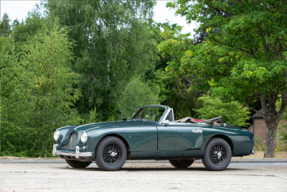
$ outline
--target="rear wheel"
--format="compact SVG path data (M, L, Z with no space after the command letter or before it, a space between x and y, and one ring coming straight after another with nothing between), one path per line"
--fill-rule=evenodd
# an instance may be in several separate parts
M170 163L176 168L181 169L185 169L189 167L194 161L195 160L189 160L180 159L176 160L169 160Z
M92 162L93 161L89 162L84 162L72 160L66 160L66 161L71 167L76 168L85 168L91 164Z
M111 136L105 138L99 143L97 148L96 151L96 159L95 161L99 168L103 170L112 171L120 169L124 164L126 160L127 156L127 150L125 145L122 140L116 137Z
M215 138L211 140L210 141L207 145L205 152L204 157L202 160L203 163L206 168L210 170L216 171L220 171L226 169L226 167L230 164L232 155L231 149L229 145L225 140L219 138Z

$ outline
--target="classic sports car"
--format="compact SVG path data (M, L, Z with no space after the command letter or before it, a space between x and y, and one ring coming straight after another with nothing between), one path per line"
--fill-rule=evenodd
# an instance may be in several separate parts
M75 168L84 168L90 165L94 160L100 169L109 171L120 169L124 164L126 160L146 159L167 160L176 168L184 169L188 167L193 163L195 159L201 159L206 168L210 170L224 170L230 163L232 156L245 156L255 152L254 147L254 136L251 132L225 124L221 121L215 125L217 118L207 121L193 121L188 118L178 121L174 121L174 116L173 109L163 105L150 105L140 108L131 119L126 119L119 121L95 123L77 126L67 126L57 129L54 134L54 138L56 143L53 147L53 155L65 159L68 164Z

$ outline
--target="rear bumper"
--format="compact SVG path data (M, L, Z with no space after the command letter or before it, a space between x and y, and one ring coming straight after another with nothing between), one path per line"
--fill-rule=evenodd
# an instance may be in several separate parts
M58 144L54 144L53 146L53 150L52 152L53 156L65 156L74 157L78 159L81 157L91 157L91 159L93 154L90 152L80 152L79 150L79 146L76 146L76 148L75 153L62 151L61 150L57 150Z

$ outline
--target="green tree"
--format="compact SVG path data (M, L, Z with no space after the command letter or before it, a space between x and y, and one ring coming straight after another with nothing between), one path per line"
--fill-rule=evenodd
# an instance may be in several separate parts
M51 147L54 141L52 136L55 129L64 125L78 123L80 120L75 109L71 109L74 103L80 96L80 92L72 87L72 83L79 79L79 75L74 73L69 67L72 57L70 49L72 45L68 40L65 29L59 26L57 21L52 22L48 20L42 24L42 28L33 36L28 38L27 42L23 44L22 51L15 51L15 41L12 39L5 39L5 44L1 43L2 48L0 53L1 57L0 63L1 69L1 107L2 142L4 155L31 156L51 156Z
M153 33L148 20L152 14L152 8L155 2L154 0L133 0L129 1L115 0L109 0L105 1L99 0L95 1L81 0L62 0L58 1L48 1L45 5L49 11L51 17L58 17L62 26L67 26L70 30L68 35L75 43L72 50L76 58L72 65L73 70L82 75L82 80L74 86L82 90L82 97L76 105L78 110L81 114L86 114L96 106L99 114L99 119L104 120L116 115L115 107L117 99L126 86L126 85L132 77L140 74L155 63L157 50L155 42L152 37Z
M158 96L159 92L159 88L158 87L150 86L146 83L142 81L139 77L133 77L129 83L126 86L124 90L120 96L118 100L116 109L119 111L119 119L123 119L123 118L127 119L132 117L133 114L143 106L150 104L158 104L160 101Z
M20 47L21 49L22 44L26 42L29 38L29 37L34 36L43 25L47 18L46 19L47 16L42 15L39 5L37 8L30 12L28 12L28 15L26 19L20 23L17 19L15 20L14 21L12 25L13 29L13 34L12 32L13 38L15 43L17 43L17 47Z
M184 55L185 51L189 50L194 47L193 44L194 44L193 40L189 38L189 34L180 34L182 28L180 26L174 25L171 27L165 24L163 27L164 29L161 35L163 39L159 44L159 51L161 55L161 60L165 61L164 70L168 70L172 73L168 73L161 71L157 71L156 75L161 81L162 77L164 81L166 79L170 80L165 82L168 86L164 94L166 105L173 107L175 112L175 118L183 118L189 116L196 118L198 116L196 110L201 106L201 102L197 98L206 92L202 91L196 88L193 90L188 90L192 84L193 76L189 76L182 72L183 70L170 69L170 66L174 66L178 67L181 63L181 59Z
M180 0L175 3L169 3L168 6L177 8L177 14L185 15L188 22L194 20L200 23L200 27L196 30L205 40L185 52L184 56L180 57L180 63L172 64L168 66L168 70L180 71L194 77L192 87L202 88L209 91L214 96L220 97L224 100L229 101L236 100L244 104L256 112L260 109L255 109L249 104L259 99L264 112L263 116L268 129L265 154L264 157L274 157L274 153L277 127L284 113L286 107L287 101L286 89L287 67L286 57L287 53L286 40L287 29L285 24L287 20L285 1L271 0L254 0L250 1L226 0ZM171 43L169 48L162 43L162 49L167 50L170 55L174 49ZM276 102L279 98L283 99L280 108L276 109Z
M11 32L11 28L10 21L9 17L7 13L4 13L3 18L2 16L2 21L0 21L0 36L4 36L8 37L9 36Z
M202 108L199 109L195 111L197 111L200 118L205 119L209 119L220 116L222 117L225 123L235 126L241 127L245 127L249 125L246 121L250 119L250 113L249 109L238 102L239 101L224 102L218 98L214 98L207 96L203 96L198 99L202 101Z
M145 70L143 76L142 74L143 79L145 82L149 81L149 84L153 84L159 87L160 91L159 94L159 98L162 104L163 104L167 105L167 101L169 97L169 92L171 91L173 84L174 75L171 73L166 73L165 70L167 64L170 60L170 58L168 57L164 57L158 52L157 51L158 60L157 58L156 63ZM156 45L164 41L165 39L161 34L163 29L173 29L178 26L176 24L172 24L172 25L168 22L164 23L160 23L150 22L151 26L150 26L152 33L152 38L156 41Z

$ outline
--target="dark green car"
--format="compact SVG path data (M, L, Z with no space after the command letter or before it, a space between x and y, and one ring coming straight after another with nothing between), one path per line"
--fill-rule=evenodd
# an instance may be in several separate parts
M254 147L254 135L249 131L221 123L216 125L209 122L180 122L174 120L174 116L173 109L163 105L148 105L139 109L131 119L126 119L119 121L96 123L77 126L67 126L57 129L54 134L54 138L56 143L53 147L53 155L65 159L68 164L75 168L84 168L91 164L94 160L101 170L118 170L123 166L126 160L150 159L161 160L169 160L172 165L176 168L187 168L193 163L195 159L202 159L203 163L208 170L224 170L230 163L232 156L245 156L255 152Z

